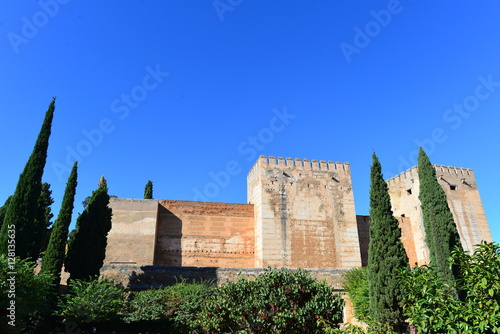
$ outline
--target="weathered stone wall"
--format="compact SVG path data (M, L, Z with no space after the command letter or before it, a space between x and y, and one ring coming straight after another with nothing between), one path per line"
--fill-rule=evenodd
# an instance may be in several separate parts
M171 266L200 266L223 267L254 267L254 222L253 205L243 204L164 200L159 200L158 219L154 265Z
M472 251L475 245L479 244L483 240L492 242L492 238L483 207L473 170L469 169L435 165L438 181L445 191L449 205L455 219L464 249Z
M111 278L116 280L124 285L134 289L158 288L172 285L183 280L200 282L201 281L211 281L218 285L228 281L233 282L242 276L249 277L254 277L264 273L269 269L263 268L232 268L210 267L200 267L158 266L149 266L114 264L105 264L101 270L101 277ZM325 280L337 290L342 290L342 285L343 275L348 270L336 269L306 269L312 276L320 280Z
M472 251L481 240L492 241L491 235L482 204L473 171L468 169L435 165L437 180L446 193L447 199L460 235L462 244L465 250ZM387 180L394 216L409 218L409 222L404 222L400 225L407 245L410 245L412 239L414 244L416 262L420 265L429 262L429 252L425 242L425 233L419 198L419 183L417 166Z
M419 182L417 168L415 167L394 177L387 181L391 202L393 212L396 217L410 217L410 223L401 224L402 234L413 235L413 242L415 249L415 253L416 262L420 265L428 263L429 257L429 252L425 242L425 234L420 203L418 198L419 190ZM409 261L412 265L415 261Z
M158 206L158 201L154 200L111 198L109 206L112 210L112 227L108 235L106 251L106 255L104 263L129 263L143 265L149 265L153 264Z
M248 202L254 204L256 228L255 229L256 267L322 268L349 268L361 265L359 242L349 164L304 159L280 158L261 156L253 167L248 176Z

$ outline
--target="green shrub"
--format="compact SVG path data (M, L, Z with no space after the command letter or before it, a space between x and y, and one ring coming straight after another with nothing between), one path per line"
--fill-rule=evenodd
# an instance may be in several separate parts
M61 317L64 323L73 322L77 324L102 323L113 321L119 319L119 314L124 305L125 295L124 289L122 285L111 280L103 279L95 279L90 281L76 280L72 280L68 293L64 295L59 305L59 309L57 315Z
M447 285L443 277L430 267L424 266L413 268L409 273L405 273L402 280L404 288L409 292L405 305L405 313L409 318L410 323L416 327L419 333L500 333L500 248L497 244L482 242L472 255L458 248L453 251L449 261L450 265L458 265L460 272L460 279L454 284L458 284L461 291L466 291L466 297L462 300L453 299L452 291L457 287Z
M131 295L131 299L127 302L125 314L123 318L125 322L133 322L147 320L158 320L167 318L168 307L167 303L168 293L162 289L158 290L153 289L136 292Z
M36 332L38 328L44 325L44 320L49 317L51 311L50 306L53 276L48 274L43 274L35 275L34 271L35 263L30 261L16 258L13 264L3 253L0 257L0 316L2 320L0 323L0 333L5 333ZM8 308L13 309L11 305L11 301L15 302L14 307L16 309L11 311L15 317L9 316L11 312ZM14 326L7 324L14 319ZM11 282L15 287L15 291L11 290Z
M205 284L201 283L195 283L191 284L183 282L161 289L154 289L139 291L132 294L129 299L123 319L127 322L143 321L168 319L173 318L179 310L180 306L189 298L193 295L196 295L209 287Z
M270 270L252 280L245 278L241 278L235 283L227 283L197 296L190 304L192 309L188 306L183 309L185 316L183 320L193 329L198 329L205 333L318 333L327 324L334 328L341 321L342 317L343 302L340 296L334 293L333 288L325 282L321 282L313 278L305 270L295 270L281 269L279 270Z
M354 311L354 316L359 320L368 324L369 320L369 287L367 273L368 272L367 267L362 267L360 268L355 268L350 270L345 274L344 279L342 285L352 303Z

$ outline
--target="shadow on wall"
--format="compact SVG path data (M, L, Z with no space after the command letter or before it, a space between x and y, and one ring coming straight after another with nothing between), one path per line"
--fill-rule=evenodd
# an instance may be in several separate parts
M158 210L156 235L155 250L153 264L156 266L182 266L182 227L183 223L181 219L169 210L160 204L159 205Z
M363 268L364 267L368 266L368 259L369 241L370 237L369 233L370 227L370 216L360 216L356 216L358 233L360 251L361 255L361 260Z
M167 286L171 286L184 281L188 283L202 282L209 283L217 283L217 267L189 267L171 266L167 267L157 266L140 266L140 272L132 271L129 277L128 288L135 290L139 290L153 288L162 288Z

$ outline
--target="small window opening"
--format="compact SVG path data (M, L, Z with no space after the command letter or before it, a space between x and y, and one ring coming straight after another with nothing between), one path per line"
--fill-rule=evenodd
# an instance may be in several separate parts
M401 217L405 217L405 214L401 214Z
M456 190L456 185L450 185L450 190Z
M412 194L412 190L411 189L407 189L407 194L410 195Z

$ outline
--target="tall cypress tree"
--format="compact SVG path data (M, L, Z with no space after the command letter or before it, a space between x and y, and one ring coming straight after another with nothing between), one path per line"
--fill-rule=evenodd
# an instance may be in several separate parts
M33 230L33 237L32 242L28 256L36 260L45 246L46 247L49 235L51 222L53 215L50 206L55 202L51 196L52 192L48 183L44 182L42 185L42 189L38 200L37 213Z
M421 203L425 233L425 240L429 249L430 257L430 265L441 273L444 279L451 285L458 275L458 268L454 267L450 268L447 259L451 256L451 252L455 246L462 248L459 234L451 211L448 204L445 192L438 182L436 172L424 150L420 147L418 159L418 173L420 185L419 199Z
M71 219L74 206L74 198L76 193L77 179L77 162L75 162L69 177L67 183L60 211L58 216L53 226L48 245L42 263L41 272L46 273L53 274L55 278L54 281L56 288L60 282L60 273L63 265L65 254L65 248L68 236L68 229L71 222Z
M2 227L2 226L5 216L6 211L12 197L13 196L9 196L6 200L3 206L1 207L0 208L0 232Z
M5 254L8 250L13 251L12 244L8 244L9 237L8 232L8 226L15 226L15 254L22 258L26 258L30 257L30 252L37 236L33 232L35 228L38 203L42 188L42 183L41 183L43 172L45 166L53 116L55 108L55 99L54 97L48 108L39 134L32 153L24 169L19 178L16 188L6 212L4 221L0 235L0 252Z
M111 221L112 211L108 206L109 202L108 187L105 179L102 177L99 183L98 189L93 192L87 206L77 220L76 226L76 230L72 235L68 243L68 251L65 263L65 270L69 272L71 280L78 279L89 280L99 275L99 271L103 264L107 242L107 235L111 227Z
M152 181L148 180L148 181L145 187L144 194L144 199L153 199L153 185Z
M370 218L371 216L368 269L370 316L372 321L391 326L397 331L404 322L402 306L403 302L403 292L400 288L397 276L401 268L409 267L409 261L401 239L401 232L398 221L394 216L391 207L390 198L387 185L384 181L380 163L375 153L373 153L370 180L371 178L370 195Z

